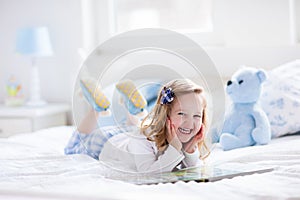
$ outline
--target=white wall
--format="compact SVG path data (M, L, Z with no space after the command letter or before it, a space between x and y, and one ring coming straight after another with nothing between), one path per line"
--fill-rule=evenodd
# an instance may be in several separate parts
M107 0L0 0L0 43L2 47L0 51L0 103L4 101L5 91L5 82L10 74L15 74L23 84L24 94L28 97L29 89L29 76L30 62L29 58L19 55L14 52L16 33L17 29L25 26L42 25L48 26L55 53L53 57L37 59L37 63L40 67L42 95L47 101L60 102L71 102L72 87L82 60L78 53L78 48L83 48L84 53L88 52L114 34L113 15L111 14L113 4ZM289 0L213 0L214 6L214 12L215 32L210 35L188 35L203 46L214 61L222 76L230 76L239 66L244 64L256 67L263 67L270 69L286 62L300 58L300 49L299 45L300 35L300 0L294 0L295 6L296 42L292 43L291 30ZM82 10L82 5L89 8Z
M223 78L228 79L239 67L243 65L251 67L262 68L270 70L283 64L300 58L300 45L287 46L289 45L283 45L281 46L277 46L261 47L257 46L249 47L206 47L204 48L215 64L218 70Z
M214 32L210 33L196 34L185 34L194 40L204 48L215 63L222 76L227 77L231 76L241 65L246 65L254 67L261 67L267 69L271 69L287 62L300 58L300 0L212 0L213 4L213 10ZM105 23L99 23L99 21L113 21L108 11L107 0L95 1L93 8L99 9L93 17L96 18L95 27L102 31L95 39L96 42L103 41L107 36L110 31L109 26ZM291 8L294 15L291 17ZM292 1L294 7L290 7ZM115 10L109 10L112 12Z
M295 16L295 21L296 29L295 27L296 33L296 39L299 43L300 39L300 1L298 0L294 0L295 4L294 2L295 8L295 13L294 18Z
M254 67L260 67L270 69L287 62L300 58L300 0L246 0L214 0L214 18L215 32L212 37L204 37L192 35L193 39L203 45L207 52L214 61L222 76L228 77L242 65L248 65ZM293 13L294 11L294 19L291 20L290 7L290 2L294 2Z
M81 4L80 0L4 0L0 0L0 43L2 48L0 48L0 102L4 102L5 92L5 84L10 74L14 74L19 79L23 86L23 92L26 97L29 93L29 72L31 63L29 58L15 53L16 32L20 28L28 26L41 26L46 25L49 29L50 38L53 44L54 56L46 58L37 58L37 64L39 67L41 83L41 94L44 99L51 102L71 102L71 98L73 82L80 64L80 59L78 55L78 48L82 46L82 37Z
M290 37L289 4L289 0L228 0L224 1L220 0L215 0L215 22L219 32L222 33L223 42L225 46L264 46L285 45L290 44Z

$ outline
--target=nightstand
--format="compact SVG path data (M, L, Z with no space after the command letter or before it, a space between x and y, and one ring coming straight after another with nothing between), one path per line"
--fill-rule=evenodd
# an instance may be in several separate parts
M0 104L0 137L7 137L14 134L25 132L30 132L35 131L40 129L54 126L65 125L67 124L67 113L70 109L70 106L67 104L49 104L39 107L31 107L27 106L15 107L8 107Z

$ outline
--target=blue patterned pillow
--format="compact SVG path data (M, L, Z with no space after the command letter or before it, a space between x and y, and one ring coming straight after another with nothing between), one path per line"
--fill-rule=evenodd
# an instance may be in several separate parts
M264 85L260 102L262 107L265 111L269 119L271 127L272 133L272 138L277 137L288 134L294 133L300 131L300 60L297 60L278 67L268 72L268 80Z

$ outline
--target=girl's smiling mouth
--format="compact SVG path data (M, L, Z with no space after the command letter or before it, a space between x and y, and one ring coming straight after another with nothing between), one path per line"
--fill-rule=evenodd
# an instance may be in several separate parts
M192 129L187 129L179 127L178 129L180 133L185 134L190 134L192 131Z

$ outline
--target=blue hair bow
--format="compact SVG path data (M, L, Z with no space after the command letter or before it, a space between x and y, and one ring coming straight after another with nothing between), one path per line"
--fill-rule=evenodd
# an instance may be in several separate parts
M162 97L161 96L160 104L170 104L174 99L174 91L173 93L172 88L169 87L169 88L164 87L161 93Z

